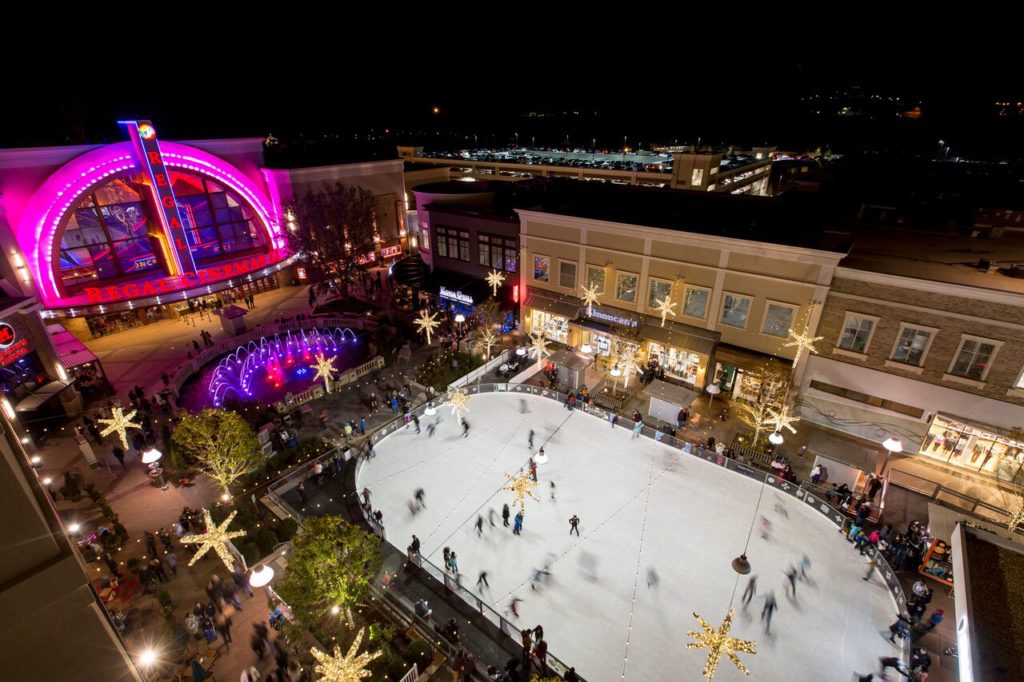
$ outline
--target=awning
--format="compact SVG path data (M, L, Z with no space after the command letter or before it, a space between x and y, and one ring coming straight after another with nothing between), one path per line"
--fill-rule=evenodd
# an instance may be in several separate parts
M798 401L797 413L803 420L871 442L879 448L887 436L893 435L901 439L906 452L916 452L927 435L929 424L891 414L885 414L867 409L837 402L816 396L804 394ZM819 454L828 455L827 451Z
M579 318L581 305L578 299L560 296L554 293L547 295L541 293L534 287L530 287L523 307L537 309L572 320Z
M685 387L674 384L661 380L654 379L643 391L646 395L680 407L687 407L698 397L698 393Z
M643 338L665 345L706 355L711 355L717 344L717 338L708 338L693 332L703 331L686 325L667 321L665 326L646 324L641 328L640 333Z
M715 361L729 364L748 371L758 369L766 362L771 364L778 363L780 369L783 369L786 374L790 372L790 362L775 356L748 350L725 344L719 343L715 348Z
M59 323L48 323L46 328L59 359L64 368L69 370L78 366L97 361L97 357L76 337Z
M32 393L18 402L15 406L16 412L25 412L34 410L61 392L68 388L71 384L56 380L49 382L38 388Z
M634 342L638 345L642 342L642 339L633 337L629 335L623 334L622 329L584 318L576 323L581 327L596 331L602 334Z
M546 359L557 366L562 366L574 370L584 370L594 363L593 357L583 353L566 350L560 350Z

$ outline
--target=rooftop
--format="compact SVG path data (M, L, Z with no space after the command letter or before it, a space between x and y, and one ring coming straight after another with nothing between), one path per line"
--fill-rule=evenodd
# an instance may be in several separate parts
M676 230L708 235L844 253L848 252L850 235L845 229L829 229L829 215L824 205L817 197L794 194L771 198L708 192L646 188L609 184L584 183L561 179L549 181L539 202L532 210L577 217Z

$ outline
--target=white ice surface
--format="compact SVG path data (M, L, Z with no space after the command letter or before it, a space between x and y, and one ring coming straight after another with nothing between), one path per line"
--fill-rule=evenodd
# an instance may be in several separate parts
M898 655L881 634L894 617L896 605L876 573L869 583L862 580L866 564L831 524L801 501L766 487L758 509L762 484L646 438L632 440L630 431L576 410L570 413L554 401L532 396L485 394L472 396L465 417L471 428L466 439L448 407L438 408L442 421L431 438L425 428L419 436L411 426L388 437L375 448L378 455L364 466L357 488L370 487L374 507L382 510L389 541L404 550L414 532L420 537L422 554L440 567L445 545L456 551L463 584L473 590L479 570L487 570L490 588L481 595L500 613L513 595L522 599L516 624L525 628L543 624L550 651L592 682L627 680L700 680L705 658L703 651L686 649L687 631L700 629L690 612L696 611L717 628L733 600L737 610L731 634L757 642L758 654L739 654L752 674L746 678L724 657L714 678L718 681L851 680L853 671L874 670L880 655ZM515 473L529 459L528 432L535 429L535 448L543 444L551 462L539 467L538 502L528 500L523 533L518 537L501 525L500 509L513 495L499 490L505 483L504 472ZM758 594L746 612L740 604L747 578L736 576L729 564L743 548L755 517L763 514L772 524L772 539L765 540L756 521L747 554L758 577ZM784 570L807 554L811 562L808 582L798 582L795 603L786 595ZM768 637L759 619L764 594L774 589L778 605ZM548 583L536 592L529 587L533 568L543 566L550 552L555 557ZM407 505L417 487L424 488L426 507L414 518ZM579 514L581 538L570 536L568 518ZM479 514L485 518L483 538L477 537L474 525ZM658 572L657 587L647 587L648 568ZM497 528L486 522L491 508L497 513ZM526 400L530 411L521 415L519 400ZM555 501L551 501L550 481L555 483Z

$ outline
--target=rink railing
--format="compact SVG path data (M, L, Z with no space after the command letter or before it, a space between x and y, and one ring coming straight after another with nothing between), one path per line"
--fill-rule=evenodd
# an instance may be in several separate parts
M791 496L813 508L842 532L847 518L843 511L831 505L826 499L794 483L714 451L708 450L696 443L665 434L657 429L643 424L641 435L679 450L682 454L696 457L762 483ZM462 585L456 577L422 557L392 545L398 551L408 554L409 560L424 569L427 573L468 604L517 643L520 632L518 627L506 619L485 601ZM464 386L466 394L501 393L531 395L550 399L564 405L567 394L527 384L481 383ZM867 546L866 554L877 561L876 567L901 613L906 613L907 599L897 575L877 547ZM302 517L284 502L281 495L297 486L299 481L309 476L308 464L271 484L270 489L277 501L300 521ZM367 439L375 444L397 431L415 427L400 416L357 441L364 444ZM414 408L412 413L422 418L444 408L447 397L445 393ZM583 404L574 408L609 423L613 412L595 405ZM360 503L361 514L373 532L387 543L385 528L369 515ZM561 677L569 668L548 650L547 660L550 671ZM616 414L614 428L634 429L635 423L630 419ZM357 492L364 457L358 457L355 478ZM356 455L356 448L343 449L342 455L346 460ZM332 449L317 458L326 463L337 449ZM903 658L908 659L909 641L904 639ZM578 672L577 677L585 682Z

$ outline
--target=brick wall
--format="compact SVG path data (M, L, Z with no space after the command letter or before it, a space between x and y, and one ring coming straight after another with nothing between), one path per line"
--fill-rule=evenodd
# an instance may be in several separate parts
M987 322L991 319L1024 325L1024 299L1020 307L940 294L936 294L852 280L835 278L824 307L816 336L825 337L817 346L819 355L838 361L861 366L1015 404L1024 405L1024 399L1007 395L1024 366L1024 335L1021 331ZM961 333L1004 342L997 352L982 388L943 379L960 347ZM910 323L941 330L934 336L921 373L885 365L891 355L902 323ZM847 312L854 312L880 318L877 324L863 360L834 352L841 335ZM951 312L982 319L968 319L946 314ZM847 298L843 294L855 295L869 300Z

